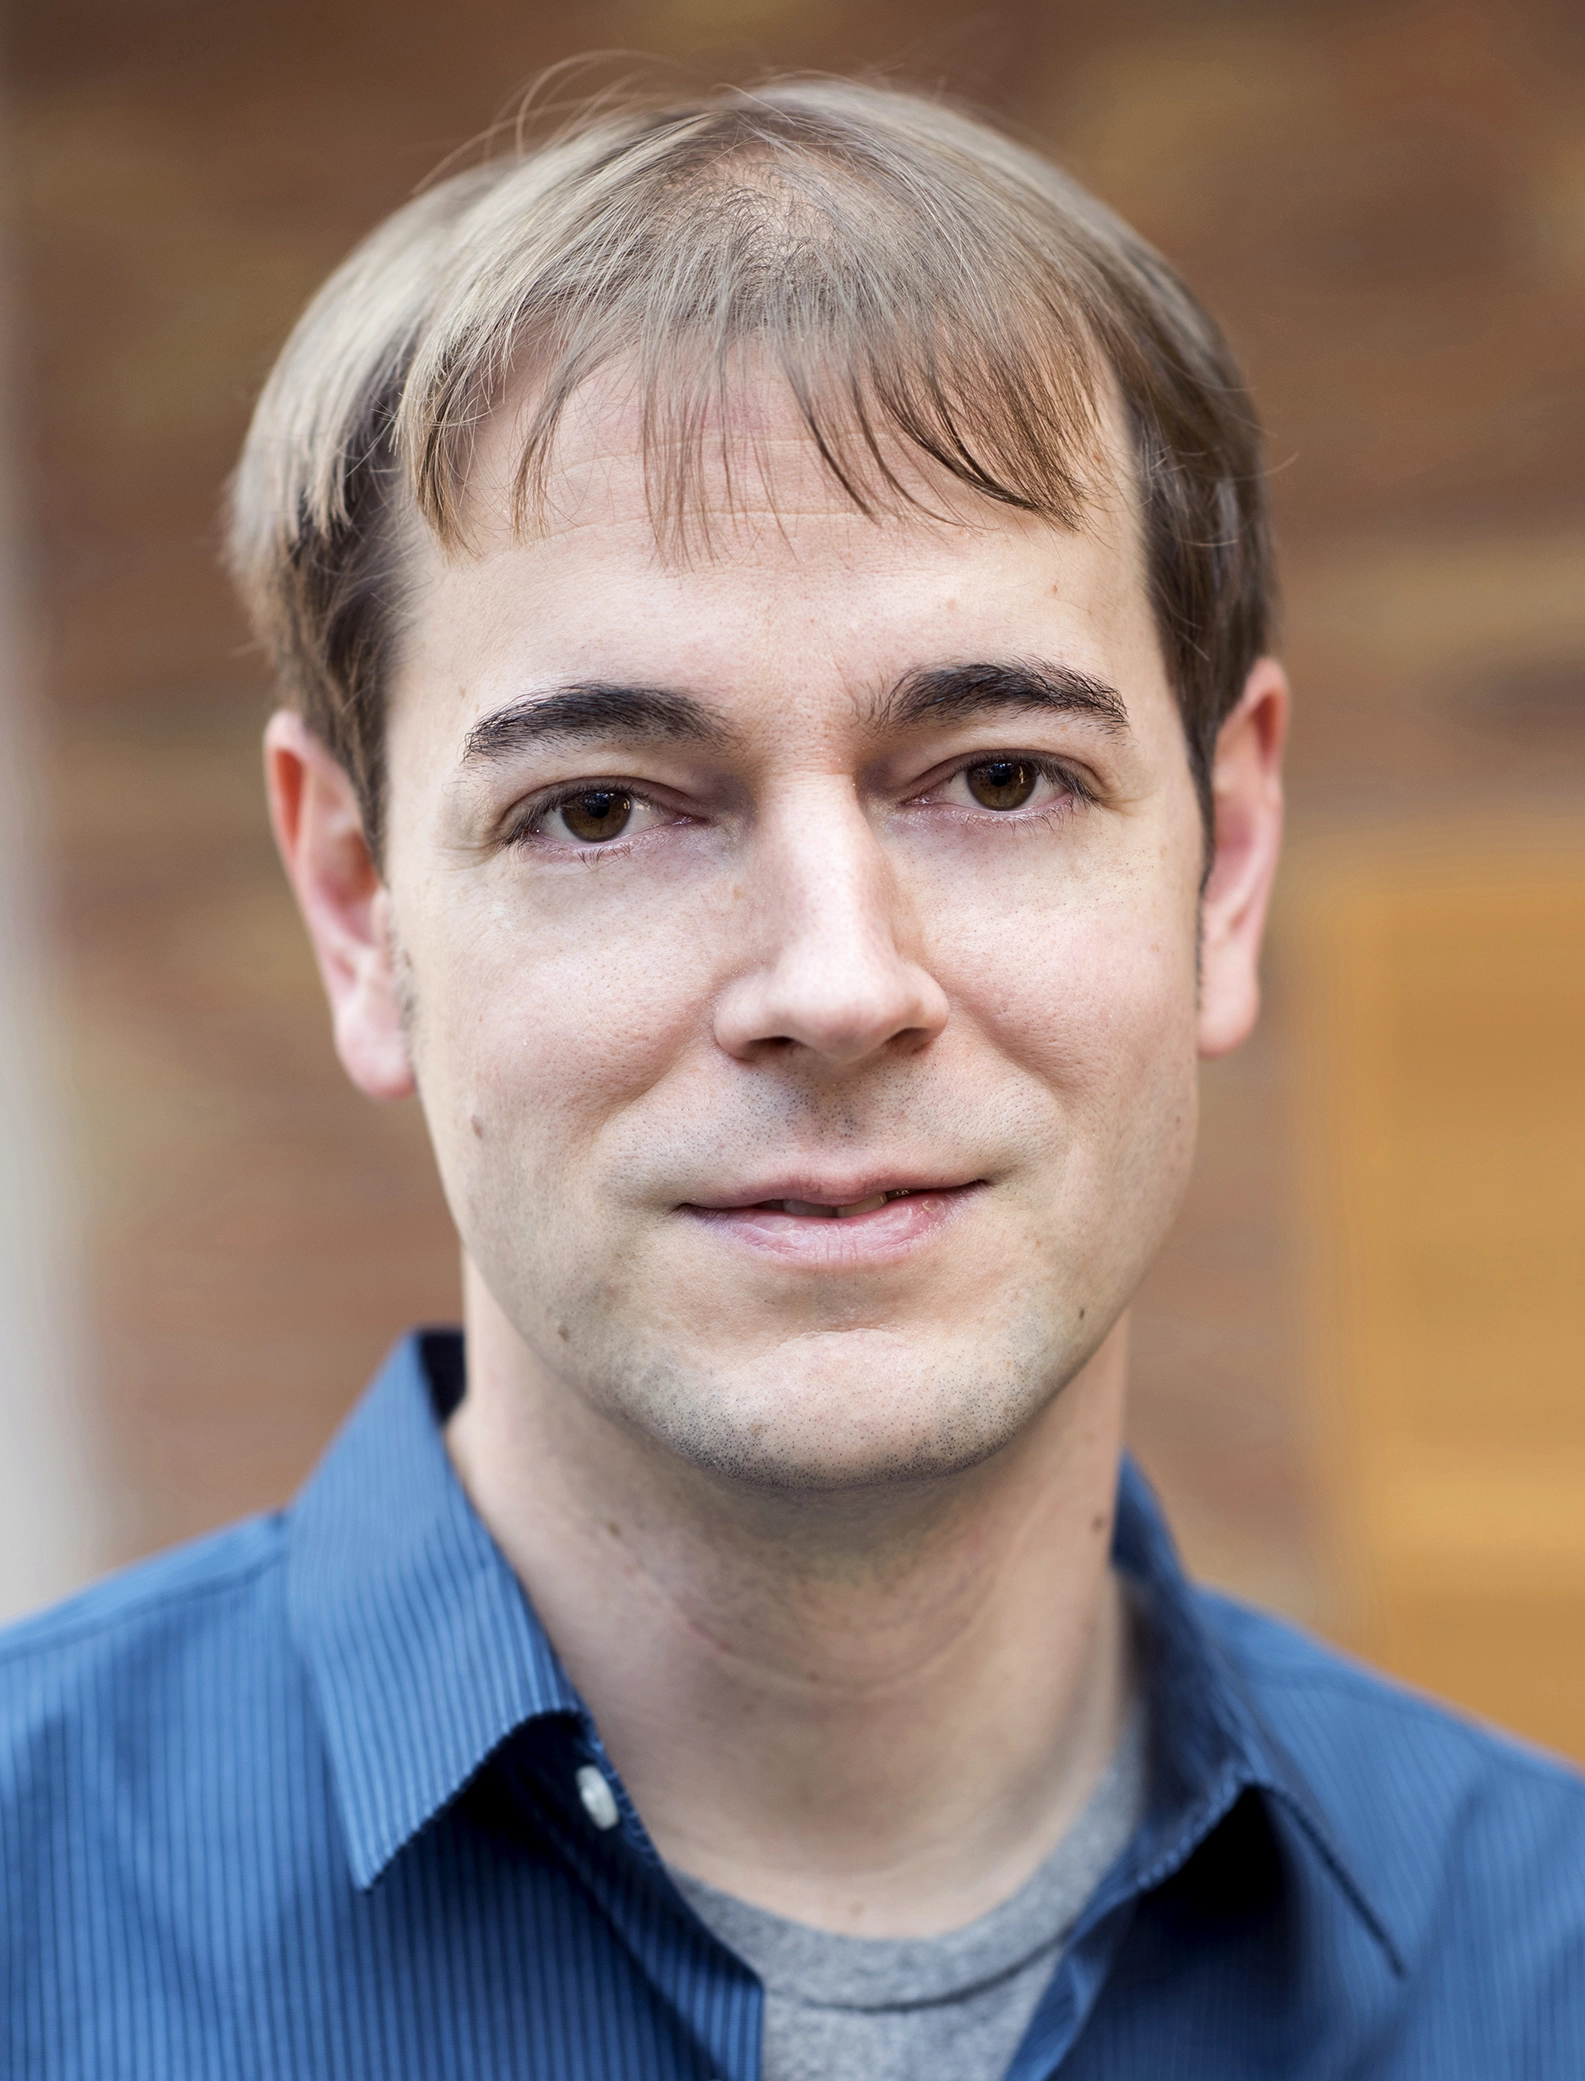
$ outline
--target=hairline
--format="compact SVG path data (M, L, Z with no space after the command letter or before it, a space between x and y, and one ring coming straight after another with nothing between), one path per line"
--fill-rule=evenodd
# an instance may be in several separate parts
M633 203L657 198L661 270L698 263L722 168L732 193L765 195L768 165L798 209L833 202L826 261L860 300L799 366L820 401L825 370L858 406L835 458L802 391L808 430L849 500L876 521L867 453L879 466L882 508L892 491L870 422L952 478L951 501L1025 510L1056 526L1081 524L1074 475L1099 380L1122 396L1128 488L1154 626L1210 843L1213 733L1235 704L1245 670L1268 644L1273 588L1257 424L1241 374L1213 320L1140 238L1042 156L946 104L868 84L791 78L666 106L645 94L593 104L546 142L440 182L379 228L332 277L300 322L263 395L234 492L231 561L293 701L349 772L378 859L393 661L414 608L411 522L422 517L446 544L446 471L461 488L483 422L498 417L514 344L532 340L483 280L492 253L555 320L543 285L571 282L574 351L547 363L559 389L538 459L547 462L559 412L637 336L650 342L641 378L647 408L694 440L699 423L659 377L687 366L675 330L613 331L613 313L648 308L585 293L564 269L592 225L634 225ZM940 284L952 235L967 236L965 357L946 358L946 391L905 390L930 364L939 293L918 306L916 283ZM902 412L863 387L864 354L900 352ZM917 270L889 271L882 222L918 227ZM771 299L768 333L727 328L728 347L787 339L788 304ZM897 327L874 296L890 282L900 297ZM657 541L678 521L663 492ZM991 378L1011 372L1003 405ZM976 233L1001 224L991 248Z

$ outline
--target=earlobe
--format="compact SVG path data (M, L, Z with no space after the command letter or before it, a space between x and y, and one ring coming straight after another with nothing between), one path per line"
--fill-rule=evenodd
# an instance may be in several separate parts
M1201 977L1199 1045L1202 1056L1217 1056L1238 1046L1253 1028L1259 1007L1259 959L1266 913L1279 855L1283 815L1281 764L1291 698L1286 677L1277 660L1263 657L1252 669L1239 702L1219 732L1213 771L1214 853L1201 905Z
M271 720L265 734L266 781L272 822L283 862L304 919L330 1004L338 1055L355 1084L369 1096L390 1101L410 1096L415 1088L391 926L389 896L367 845L356 790L337 760L297 714L281 710Z

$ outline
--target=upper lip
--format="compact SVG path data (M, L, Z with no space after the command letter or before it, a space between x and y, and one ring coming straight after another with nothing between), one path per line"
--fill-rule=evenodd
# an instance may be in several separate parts
M851 1206L880 1195L954 1190L982 1182L979 1177L880 1171L841 1178L808 1174L786 1174L748 1183L725 1191L694 1195L681 1203L713 1211L747 1208L787 1200L835 1206Z

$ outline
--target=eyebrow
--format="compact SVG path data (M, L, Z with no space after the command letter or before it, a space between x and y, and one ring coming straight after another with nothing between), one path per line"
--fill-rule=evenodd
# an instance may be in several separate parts
M468 734L461 757L464 765L505 761L524 748L548 741L591 740L615 736L654 741L724 742L731 734L724 721L690 696L668 689L597 682L578 682L513 702L482 719Z
M924 670L907 676L878 703L872 724L881 731L968 720L990 713L1029 710L1085 715L1111 735L1125 734L1130 726L1126 707L1117 689L1068 667L1021 661L972 663Z
M468 734L462 754L463 766L504 762L534 744L610 738L724 744L734 734L722 718L689 695L670 689L593 681L573 683L515 701L481 719ZM975 663L921 670L906 676L877 703L865 720L879 733L1021 710L1079 714L1092 719L1111 735L1128 730L1126 706L1116 689L1070 668L1024 661Z

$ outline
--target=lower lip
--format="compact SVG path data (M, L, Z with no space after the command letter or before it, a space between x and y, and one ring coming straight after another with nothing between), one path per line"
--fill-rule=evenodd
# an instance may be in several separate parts
M715 1209L686 1206L680 1210L723 1238L783 1261L815 1268L851 1269L905 1255L943 1230L982 1188L978 1184L901 1196L867 1213L839 1218L790 1214L762 1206Z

